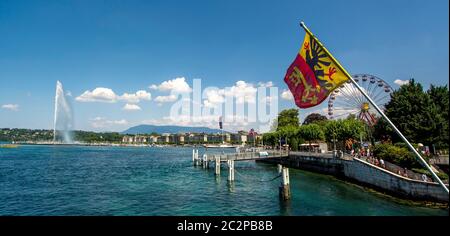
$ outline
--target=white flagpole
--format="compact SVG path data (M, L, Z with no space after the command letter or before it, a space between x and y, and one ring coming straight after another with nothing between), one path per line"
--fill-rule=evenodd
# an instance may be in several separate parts
M316 40L316 41L324 50L330 57L343 73L345 73L350 80L355 86L378 112L388 123L401 138L407 145L411 151L415 154L417 158L421 163L432 175L435 180L440 184L447 194L449 194L449 190L447 187L431 168L425 160L421 156L418 152L406 138L397 128L391 121L384 113L368 95L358 84L352 77L340 64L328 51L323 45L312 33L306 26L302 21L300 24L302 28L304 28L307 33Z

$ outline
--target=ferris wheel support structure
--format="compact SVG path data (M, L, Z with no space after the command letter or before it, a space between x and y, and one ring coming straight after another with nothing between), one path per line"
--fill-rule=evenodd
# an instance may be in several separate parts
M370 97L359 85L345 69L341 65L329 52L324 46L312 33L306 26L302 21L300 24L303 29L310 35L310 37L314 38L317 42L335 63L339 68L349 79L355 86L374 107L378 112L388 123L401 138L405 142L409 148L416 156L421 163L432 175L435 180L440 184L447 194L449 194L449 190L447 187L431 168L425 160L421 156L418 152L407 139L400 131L384 113Z

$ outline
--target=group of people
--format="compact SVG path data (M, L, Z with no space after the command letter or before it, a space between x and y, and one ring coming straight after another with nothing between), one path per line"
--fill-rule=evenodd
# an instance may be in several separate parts
M397 174L407 178L409 177L408 174L407 168L404 168L403 171L400 169L397 170Z
M376 158L372 156L368 156L366 160L370 163L379 167L386 169L386 165L384 160L380 158ZM402 169L397 169L397 174L404 177L409 178L411 177L408 174L408 170L406 167ZM422 174L421 176L421 180L425 182L432 182L432 179L428 178L429 177L425 174ZM391 171L395 172L396 171L390 170Z
M357 147L353 147L350 152L353 157L373 157L373 151L368 147L360 147L362 148Z
M376 158L372 156L368 156L367 158L367 162L368 162L379 167L381 167L385 169L386 167L384 160L380 158Z

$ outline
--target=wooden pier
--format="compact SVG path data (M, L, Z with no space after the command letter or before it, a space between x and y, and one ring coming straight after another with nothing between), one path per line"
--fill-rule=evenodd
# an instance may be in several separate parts
M206 159L202 158L202 161L214 162L219 160L221 162L226 162L231 160L234 161L244 161L259 160L266 159L279 158L288 157L289 153L285 151L264 150L264 151L251 152L233 153L214 153L204 154L206 155ZM198 149L197 151L197 156L198 154Z

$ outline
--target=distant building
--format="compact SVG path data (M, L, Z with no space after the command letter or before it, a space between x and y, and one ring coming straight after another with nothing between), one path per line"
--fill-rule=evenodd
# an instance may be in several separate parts
M125 143L133 143L134 141L134 137L132 136L125 136L122 138L122 142Z
M207 142L212 143L220 143L225 140L223 136L219 134L209 134L207 137Z
M257 144L262 140L262 135L255 133L250 134L244 131L241 131L237 133L222 133L211 134L199 133L180 133L176 134L164 133L160 135L152 135L148 136L142 135L125 135L122 139L122 143L139 144L147 143L152 144L157 144L155 143L164 144L172 143L179 144L187 144L220 143L224 142L227 143L248 144L252 145Z
M231 134L231 140L233 143L246 144L247 142L247 135L245 134L241 134L237 133L239 134Z
M135 136L125 136L122 138L122 142L125 143L138 143L143 144L141 143L146 143L147 141L148 140L146 136L137 135Z
M231 134L227 133L225 135L225 142L230 143L231 141Z
M165 133L163 134L157 138L157 143L170 143L171 141L171 134L167 133Z
M148 142L151 143L157 143L158 141L158 136L156 136L152 135L151 137L150 135Z
M185 141L185 135L183 134L179 134L178 137L178 142L180 143L184 143Z
M143 136L135 136L134 139L134 143L146 143L147 141L147 137Z

